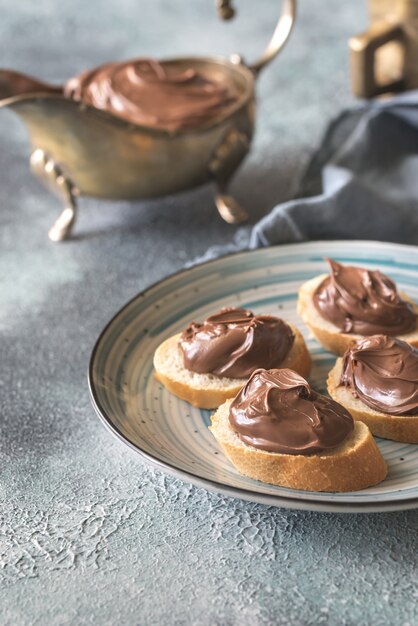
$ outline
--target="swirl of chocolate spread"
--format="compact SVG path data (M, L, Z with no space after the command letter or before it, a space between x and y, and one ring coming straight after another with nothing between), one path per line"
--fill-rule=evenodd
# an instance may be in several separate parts
M254 372L247 383L238 394L231 404L229 417L230 425L243 442L258 449L271 452L298 455L307 455L332 449L341 444L352 431L354 426L353 419L348 411L335 401L312 390L305 379L290 369L273 369L269 371L261 369Z
M350 266L345 266L327 258L331 272L330 276L324 279L317 288L313 296L313 301L316 308L323 317L334 324L344 333L352 333L366 336L376 334L398 335L410 332L417 328L417 316L410 304L399 297L395 283L379 271L373 271L362 268Z
M396 338L383 335L377 335L362 340L344 353L340 385L349 387L354 396L358 398L368 406L378 411L393 415L413 415L418 414L418 350L409 344Z
M203 73L192 68L181 70L170 64L164 64L151 59L138 59L130 61L110 63L85 72L69 80L64 87L65 96L110 112L133 123L171 131L194 128L212 120L239 99L239 93L235 87L223 80L210 78Z
M269 368L280 365L288 354L293 344L294 336L289 326L281 319L267 315L254 315L250 310L232 307L222 309L209 317L202 323L192 322L183 332L179 341L179 345L183 353L185 368L198 373L210 373L230 378L246 378L256 369L262 367Z

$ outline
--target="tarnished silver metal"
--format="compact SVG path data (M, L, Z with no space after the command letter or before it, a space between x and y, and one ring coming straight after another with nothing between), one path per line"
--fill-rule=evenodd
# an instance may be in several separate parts
M391 93L418 88L418 0L367 0L368 8L371 24L367 30L354 36L349 39L352 90L355 95L362 98L372 98L387 93Z
M248 218L248 214L246 211L238 202L234 197L223 192L221 186L215 196L215 200L216 206L221 217L229 224L239 224L245 222Z
M76 219L76 206L75 195L77 195L77 190L68 178L64 174L60 168L46 155L44 151L38 148L32 154L30 158L30 164L32 172L46 185L49 190L57 196L64 202L65 208L59 217L50 229L48 234L50 239L55 242L61 241L67 238L70 234Z
M0 70L0 107L9 107L23 120L27 127L33 149L31 160L32 171L64 202L65 209L48 233L52 241L60 241L68 237L76 217L76 194L112 199L143 199L175 193L213 181L216 187L215 201L220 214L228 223L238 223L247 219L247 214L227 192L228 183L249 150L254 128L255 106L255 76L281 49L290 33L295 16L296 0L285 0L282 13L272 39L260 60L247 67L237 54L233 60L192 57L163 61L181 71L190 67L211 77L228 81L239 94L238 100L215 119L195 129L172 132L134 124L112 114L64 97L62 87L55 87L13 71ZM221 3L226 17L231 4L227 0Z
M296 0L284 0L280 16L272 36L268 44L261 57L256 62L247 65L253 72L257 73L275 58L286 42L293 28L296 17ZM235 11L232 5L232 0L216 0L217 11L221 19L228 20L235 16ZM234 63L243 62L241 55L235 54L229 59Z
M233 128L224 138L217 148L209 164L209 170L214 178L217 182L218 190L215 196L215 202L219 213L224 220L231 224L245 222L248 218L248 214L233 197L226 193L228 183L234 172L236 167L236 163L241 159L241 155L247 153L250 143L248 135Z
M224 20L228 20L233 18L235 14L235 10L232 6L231 0L216 0L216 5L219 17Z

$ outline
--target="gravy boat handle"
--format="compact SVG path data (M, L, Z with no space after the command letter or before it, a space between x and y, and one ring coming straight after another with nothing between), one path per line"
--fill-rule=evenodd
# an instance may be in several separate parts
M251 64L246 64L256 75L269 63L273 60L282 49L289 37L294 25L296 17L296 8L297 0L284 0L281 14L280 15L273 34L265 50L259 59ZM216 0L217 8L219 16L225 20L231 19L234 15L234 10L232 6L232 0ZM235 63L243 63L243 59L238 53L232 56L231 61Z

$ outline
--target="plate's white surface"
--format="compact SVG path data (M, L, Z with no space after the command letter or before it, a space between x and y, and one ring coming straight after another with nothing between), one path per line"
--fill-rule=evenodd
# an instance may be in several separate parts
M207 428L211 412L196 409L168 393L154 378L152 364L154 350L163 340L184 328L190 320L201 320L222 306L240 305L260 313L269 313L280 316L298 326L305 336L313 359L313 367L310 379L313 386L323 392L327 374L336 358L321 348L310 335L296 312L297 289L302 282L326 270L324 257L329 256L339 261L381 269L396 281L400 289L418 301L418 248L385 243L344 241L340 242L313 242L244 252L198 266L167 278L136 297L113 318L99 338L92 354L89 373L90 390L95 408L113 432L149 461L161 469L200 486L237 497L285 507L334 511L376 511L418 507L418 446L382 440L377 441L389 466L389 476L381 485L358 492L346 494L316 493L291 490L257 482L238 474L221 452Z

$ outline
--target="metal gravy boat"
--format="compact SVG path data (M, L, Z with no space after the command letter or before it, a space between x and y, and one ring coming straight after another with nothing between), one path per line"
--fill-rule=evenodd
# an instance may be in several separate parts
M64 97L62 89L10 70L0 70L0 107L10 107L23 121L28 129L32 150L30 161L32 172L40 178L48 188L63 201L65 208L49 231L51 241L61 241L70 235L77 213L76 197L82 195L110 199L136 200L162 196L189 189L213 180L216 186L215 199L217 208L223 219L230 223L241 223L247 218L246 211L226 192L230 179L249 150L254 128L255 100L255 81L260 70L276 56L288 39L295 20L296 0L285 0L275 31L263 55L255 64L246 65L240 56L234 54L231 59L196 57L178 58L163 62L181 70L187 67L203 71L211 78L223 78L234 84L240 94L237 102L213 120L192 130L167 131L134 124L112 114ZM224 19L229 19L234 13L229 0L217 0L218 14Z

